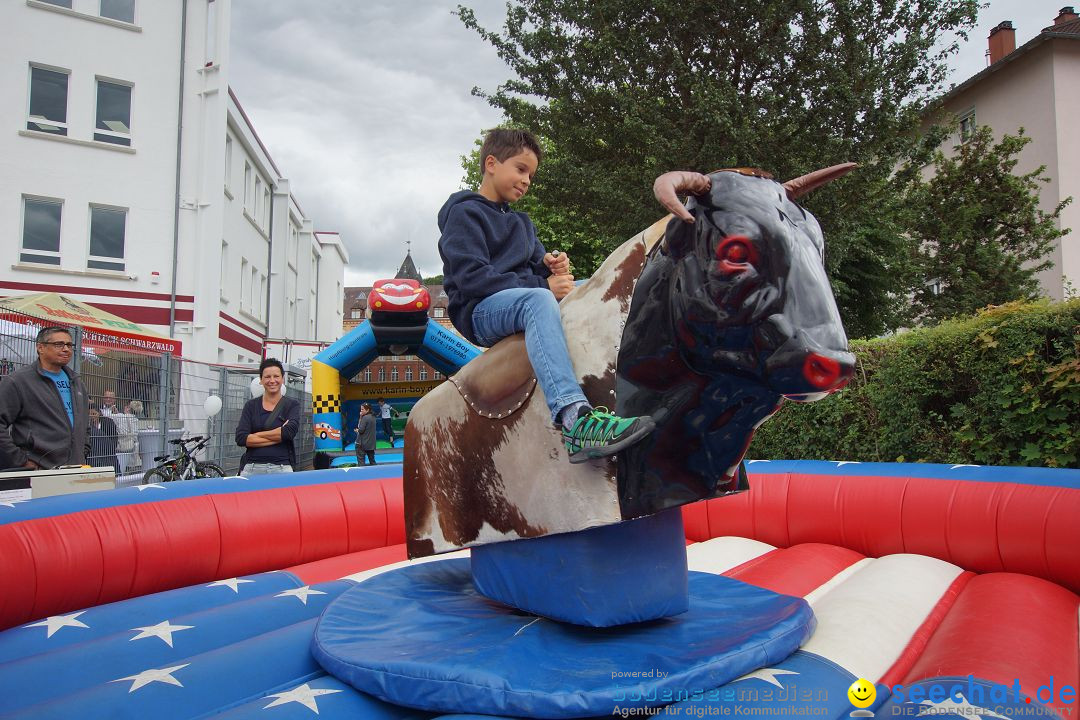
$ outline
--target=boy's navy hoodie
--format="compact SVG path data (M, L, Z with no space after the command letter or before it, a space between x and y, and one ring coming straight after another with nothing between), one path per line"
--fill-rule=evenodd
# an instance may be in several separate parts
M495 293L506 289L547 287L546 279L552 273L542 261L546 251L537 237L534 225L525 213L511 210L509 204L490 201L477 193L465 190L452 194L438 214L438 224L442 234L439 241L439 250L443 261L444 287L449 299L449 315L455 327L471 342L479 344L473 333L472 312L479 302Z

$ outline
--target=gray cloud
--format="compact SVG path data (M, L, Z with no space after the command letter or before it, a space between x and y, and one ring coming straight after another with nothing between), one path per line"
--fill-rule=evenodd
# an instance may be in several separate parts
M441 273L437 242L436 212L451 192L459 188L463 173L459 161L482 131L498 122L501 115L470 93L473 86L493 89L511 74L492 49L451 14L457 4L443 0L356 2L349 0L309 0L303 3L260 0L233 0L230 83L282 172L291 179L293 192L318 229L339 231L352 257L346 284L365 284L394 274L411 239L414 260L424 276ZM506 14L503 0L483 0L469 3L486 27L500 27Z

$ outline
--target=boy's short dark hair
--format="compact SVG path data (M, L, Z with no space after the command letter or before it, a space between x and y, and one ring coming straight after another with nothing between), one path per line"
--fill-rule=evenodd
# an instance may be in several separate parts
M284 371L283 364L278 360L274 358L266 358L260 363L259 370L259 376L261 377L264 371L269 367L276 367L284 377Z
M489 131L485 137L480 152L480 164L481 176L483 176L486 158L490 155L495 157L500 163L526 150L530 150L536 155L538 163L542 158L542 151L538 140L530 131L519 129L497 128Z

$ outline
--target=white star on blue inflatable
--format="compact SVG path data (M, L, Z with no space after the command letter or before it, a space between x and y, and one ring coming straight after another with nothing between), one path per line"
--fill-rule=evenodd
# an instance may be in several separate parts
M737 678L734 682L751 679L757 679L765 681L783 689L783 684L776 677L780 675L798 675L798 672L774 668L762 668Z
M207 584L206 587L213 587L222 586L231 588L233 592L238 594L238 586L242 583L253 583L253 580L238 578L234 578L236 577L217 581Z
M47 638L51 638L60 628L67 627L88 628L87 625L76 619L86 611L80 611L67 615L51 616L41 621L23 626L26 627L47 627Z
M302 586L302 587L284 591L275 595L275 597L281 597L292 596L298 598L306 606L308 597L312 595L326 595L326 593L324 592L312 589L308 586Z
M26 502L29 500L21 499L10 499L12 500L4 501L0 502L0 506L4 506L14 508L15 504Z
M135 486L136 489L141 492L153 488L162 489L166 489L164 485L155 483L150 483L152 484L140 485Z
M298 702L319 715L319 710L315 698L319 696L343 692L342 690L333 689L312 688L306 683L283 693L272 694L265 697L278 698L262 709L266 709L292 702Z
M149 669L134 675L109 681L112 682L121 682L129 680L133 681L132 685L128 692L131 693L140 688L154 682L160 682L182 687L182 683L171 675L177 671L190 665L190 663L159 669Z
M172 633L188 629L192 629L195 626L172 625L168 619L155 625L142 627L137 627L132 629L141 631L139 634L131 638L130 641L153 637L157 637L166 643L169 647L173 647L172 637Z

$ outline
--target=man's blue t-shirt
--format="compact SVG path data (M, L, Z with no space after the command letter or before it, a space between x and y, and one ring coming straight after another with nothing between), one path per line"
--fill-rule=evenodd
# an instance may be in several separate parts
M42 373L51 379L56 387L68 416L72 427L74 423L71 389L69 377L63 370L56 372L47 371L42 369Z

